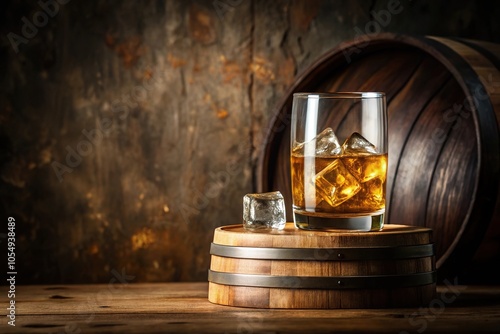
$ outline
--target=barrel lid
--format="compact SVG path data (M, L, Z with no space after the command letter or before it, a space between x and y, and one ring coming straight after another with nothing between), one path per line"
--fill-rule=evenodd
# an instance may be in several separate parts
M344 247L377 247L406 246L426 244L432 243L432 233L431 229L424 227L392 224L385 226L382 231L368 232L362 232L356 231L352 232L326 231L310 231L298 229L291 223L287 223L283 230L277 230L270 233L252 232L244 229L241 224L237 225L222 226L215 230L213 244L228 246L259 247L288 248L321 248Z

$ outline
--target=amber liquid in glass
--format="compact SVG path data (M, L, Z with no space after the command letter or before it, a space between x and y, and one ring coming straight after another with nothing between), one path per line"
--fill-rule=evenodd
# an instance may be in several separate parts
M323 157L317 156L306 156L296 153L292 153L291 160L293 203L294 214L302 216L332 218L339 218L365 216L381 216L385 211L385 196L387 161L387 154L372 154L344 155ZM375 224L370 229L381 229L382 227ZM383 225L383 215L380 220Z

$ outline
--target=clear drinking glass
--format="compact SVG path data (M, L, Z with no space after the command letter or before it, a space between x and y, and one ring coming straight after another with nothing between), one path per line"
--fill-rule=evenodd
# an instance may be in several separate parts
M387 118L385 94L376 92L346 92L344 93L295 93L293 97L291 136L291 167L294 222L297 227L303 229L325 230L370 231L383 229L386 202L387 152Z

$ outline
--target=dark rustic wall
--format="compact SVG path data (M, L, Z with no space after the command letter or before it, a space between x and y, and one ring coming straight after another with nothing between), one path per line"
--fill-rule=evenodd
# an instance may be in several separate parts
M252 191L256 158L274 106L299 73L327 50L362 33L383 31L465 37L500 42L500 1L419 1L415 0L385 1L283 1L218 0L194 1L119 1L45 0L48 5L46 15L38 2L8 1L1 12L0 90L0 220L12 215L17 221L17 244L18 280L24 283L108 282L124 272L133 281L205 280L209 262L208 249L214 227L241 222L242 195ZM5 246L5 234L0 234L0 240Z

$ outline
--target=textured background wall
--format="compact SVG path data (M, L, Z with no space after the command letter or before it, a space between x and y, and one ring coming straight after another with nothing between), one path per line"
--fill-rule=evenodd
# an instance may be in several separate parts
M109 282L118 271L134 277L133 281L205 281L209 262L208 250L214 227L241 222L242 195L253 190L254 172L264 133L275 105L300 72L327 50L362 33L385 31L404 33L463 37L500 42L500 1L399 1L398 12L388 17L381 14L398 1L260 1L238 0L176 1L123 1L41 0L50 5L24 1L6 1L0 14L1 45L0 54L0 220L12 215L17 221L17 253L18 279L23 283Z

